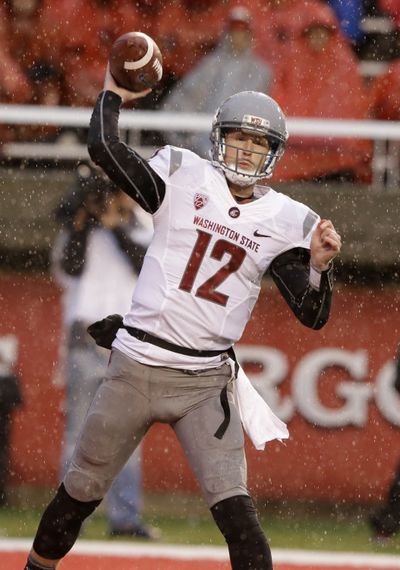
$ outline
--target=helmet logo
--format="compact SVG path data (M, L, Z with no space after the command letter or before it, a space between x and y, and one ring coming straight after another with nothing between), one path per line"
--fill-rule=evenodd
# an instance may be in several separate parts
M208 196L204 195L205 194L196 193L194 196L194 206L196 210L198 210L202 208L207 204L208 200Z
M263 129L269 128L270 124L270 123L267 119L260 117L252 115L247 115L247 114L243 116L242 123L242 128L248 126L252 126L258 128L265 128Z

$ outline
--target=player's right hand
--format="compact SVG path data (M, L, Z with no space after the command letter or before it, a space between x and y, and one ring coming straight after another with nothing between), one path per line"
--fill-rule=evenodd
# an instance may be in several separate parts
M330 263L340 252L342 243L340 235L336 231L331 221L323 219L318 224L313 233L311 238L310 251L311 258L310 261L311 265L318 271L324 271L328 269Z
M105 76L104 85L104 90L112 91L121 97L122 101L125 103L138 99L142 98L149 94L153 90L150 88L140 92L133 92L125 89L119 86L114 79L111 73L109 68L109 64L107 64L106 72Z

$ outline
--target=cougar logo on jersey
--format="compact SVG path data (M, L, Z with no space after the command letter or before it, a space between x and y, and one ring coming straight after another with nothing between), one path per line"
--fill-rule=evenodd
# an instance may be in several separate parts
M208 197L205 195L198 193L196 193L194 197L194 205L196 210L198 210L202 208L206 205L208 201Z
M240 216L240 212L239 208L235 207L231 207L228 212L229 216L233 218L238 218Z

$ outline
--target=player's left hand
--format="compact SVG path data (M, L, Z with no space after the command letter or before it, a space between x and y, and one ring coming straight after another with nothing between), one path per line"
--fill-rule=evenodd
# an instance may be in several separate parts
M310 250L310 263L316 270L321 271L327 270L331 261L339 254L341 247L341 237L336 231L331 221L329 220L321 220L314 231L311 239Z

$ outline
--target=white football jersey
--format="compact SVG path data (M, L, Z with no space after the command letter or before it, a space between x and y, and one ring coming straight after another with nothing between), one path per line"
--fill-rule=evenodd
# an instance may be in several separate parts
M237 203L231 194L222 170L188 150L168 146L162 148L150 159L149 164L165 182L166 192L162 205L153 216L154 234L134 291L131 308L124 318L125 324L141 329L177 345L200 350L221 350L229 347L240 339L259 295L262 278L274 258L286 251L298 247L309 248L312 232L319 220L318 216L306 206L270 188L258 186L255 190L256 200L243 204ZM121 328L113 345L137 360L146 364L190 368L214 366L225 358L220 356L211 358L188 357L139 341Z

